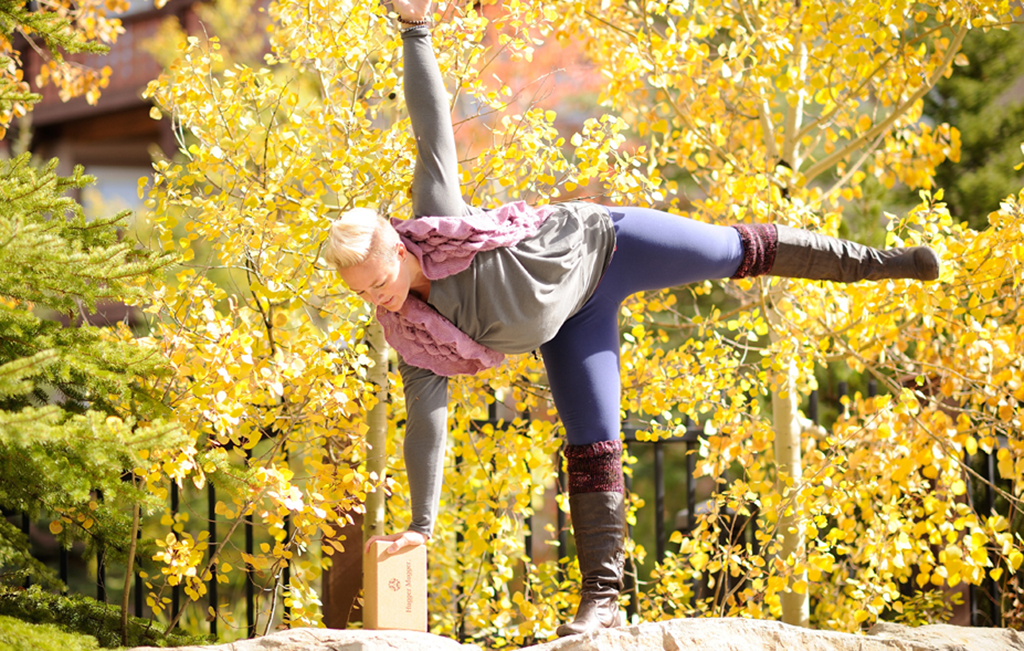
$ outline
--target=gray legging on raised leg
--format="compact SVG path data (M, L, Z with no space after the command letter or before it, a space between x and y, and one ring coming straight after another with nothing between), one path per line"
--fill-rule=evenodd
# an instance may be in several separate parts
M646 208L609 208L616 233L616 251L596 291L581 310L564 323L556 336L541 347L554 400L570 445L583 445L619 439L620 425L619 308L627 297L639 291L658 290L706 280L728 278L736 272L743 258L743 244L736 228L713 225Z

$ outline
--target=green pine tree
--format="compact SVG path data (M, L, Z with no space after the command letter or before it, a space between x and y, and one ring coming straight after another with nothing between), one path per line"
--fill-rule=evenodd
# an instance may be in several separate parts
M934 92L925 97L924 114L938 123L947 122L960 130L962 143L960 162L947 161L937 168L937 187L945 188L945 198L951 214L977 228L987 227L987 214L998 209L1001 200L1018 192L1024 180L1024 174L1013 169L1021 159L1021 144L1024 140L1024 87L1020 63L1024 58L1024 29L1019 25L1010 25L1007 30L972 30L963 43L963 51L969 62L949 78L941 81Z
M69 195L92 181L78 167L68 179L56 175L57 160L39 166L25 153L0 162L0 507L7 513L26 513L31 517L45 515L65 546L77 538L113 557L127 553L134 506L151 499L130 480L132 469L142 464L142 451L165 448L179 442L175 428L161 421L163 407L149 389L166 365L158 353L112 331L92 326L82 319L102 302L145 303L146 281L170 261L122 238L128 214L87 221L80 205ZM68 67L62 79L77 78L76 92L98 92L99 82L84 69L63 59L66 53L106 51L106 47L90 40L74 20L76 6L61 2L30 8L24 2L0 0L0 134L5 133L14 118L27 114L40 96L29 91L19 67L18 35L45 54L46 60ZM31 558L26 537L4 517L0 517L0 580L56 583L54 573Z
M28 154L0 163L0 506L9 511L62 518L60 537L66 544L76 537L115 553L126 549L131 521L129 504L147 499L123 476L141 463L138 452L174 442L171 427L159 423L161 404L147 392L148 381L162 373L165 363L157 352L86 323L67 328L95 309L100 301L144 302L144 281L166 264L165 260L118 237L129 214L87 221L80 206L67 193L91 181L79 167L69 179L55 175L56 160L41 168L33 167ZM14 527L0 519L0 567L19 567L40 582L54 577L27 557L24 536Z

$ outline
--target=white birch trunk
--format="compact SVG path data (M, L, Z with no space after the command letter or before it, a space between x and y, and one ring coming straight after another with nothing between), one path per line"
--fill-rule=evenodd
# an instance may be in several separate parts
M781 541L780 559L800 561L805 555L805 541L799 525L800 520L799 505L792 493L800 483L802 475L800 429L798 419L797 368L795 360L790 360L784 368L785 378L772 397L775 457L778 475L792 478L792 490L782 481L778 481L778 492L782 498L781 512L778 524ZM784 623L805 627L809 626L809 595L806 589L802 595L791 588L795 582L807 580L807 572L793 575L788 590L781 595L782 619ZM778 327L778 313L773 309L769 311L769 319ZM781 295L782 289L777 287L773 293L776 299ZM777 340L779 336L777 327L772 332L772 339Z
M368 372L368 379L380 388L377 405L367 414L368 430L366 436L366 469L368 474L375 473L378 483L382 483L385 477L387 456L386 445L388 424L387 413L389 399L388 370L388 350L382 327L374 319L367 327L371 358L375 364ZM385 503L385 492L383 488L379 488L366 496L366 508L363 531L365 540L374 535L384 535Z

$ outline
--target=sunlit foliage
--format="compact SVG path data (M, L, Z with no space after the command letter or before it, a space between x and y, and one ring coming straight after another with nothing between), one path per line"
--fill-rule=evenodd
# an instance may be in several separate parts
M486 207L517 198L546 203L588 186L600 188L605 202L662 206L716 223L771 220L833 233L841 226L843 201L857 197L868 175L923 192L917 209L887 218L888 245L927 242L948 261L940 283L896 281L851 286L759 280L694 286L687 291L699 297L723 286L739 308L695 313L670 293L640 295L623 307L623 410L650 420L649 439L681 432L687 415L704 427L697 472L715 478L729 469L740 478L721 486L708 514L657 571L638 604L642 620L699 612L777 618L784 590L807 591L818 598L813 624L846 631L884 615L914 617L944 597L903 598L900 583L924 590L1008 576L1024 559L1012 522L970 506L964 452L994 450L1013 505L1022 462L1018 404L1022 396L1020 282L1024 232L1017 198L989 208L990 228L978 233L952 223L933 184L934 166L959 154L956 126L921 122L921 99L943 75L954 74L960 44L969 29L994 29L1015 17L1009 3L708 2L509 2L497 7L445 6L433 31L438 60L450 86L496 114L490 145L462 163L466 199ZM217 37L183 39L176 59L147 92L180 135L181 151L141 187L157 225L158 246L186 260L172 281L155 288L156 337L177 373L166 388L192 444L176 455L154 459L147 476L155 492L170 478L202 483L253 450L248 476L218 510L235 524L248 513L269 527L278 543L247 559L273 585L286 558L297 563L288 600L295 623L317 623L321 616L314 583L322 571L315 545L381 481L394 493L387 506L396 530L408 522L400 447L404 410L399 393L391 408L390 467L387 479L365 473L361 438L376 389L365 381L367 308L341 286L321 260L325 228L340 211L359 204L407 218L415 146L404 110L400 37L377 1L271 3L270 49L262 65L233 64ZM523 565L522 516L531 513L535 493L552 486L558 427L542 418L547 398L542 366L527 354L483 375L454 382L446 489L431 554L432 630L449 634L461 627L498 645L548 636L575 604L574 568L563 584L553 562ZM554 125L557 105L509 110L515 90L483 69L497 52L528 67L535 46L575 40L607 79L599 110L575 133L561 135ZM814 366L840 360L879 379L886 389L878 398L855 397L831 432L807 432L803 478L779 476L773 463L773 424L762 403L771 392L811 391ZM199 598L210 562L192 535L179 530L164 542L165 575ZM473 426L496 392L533 419L517 418L500 434ZM797 554L781 557L778 521L787 512L806 541ZM756 521L758 544L725 544L735 512ZM696 598L692 580L719 587L724 573L746 580L716 601Z

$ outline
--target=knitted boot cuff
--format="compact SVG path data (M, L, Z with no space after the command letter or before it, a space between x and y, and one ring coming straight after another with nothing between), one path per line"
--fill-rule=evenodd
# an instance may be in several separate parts
M732 277L734 279L764 275L770 272L774 264L777 249L778 239L777 230L774 224L739 224L731 226L739 232L743 249L743 258L739 267Z
M597 492L609 492L624 493L624 482L621 457L622 447L621 440L604 441L586 445L566 445L564 451L567 462L568 484L569 495Z

